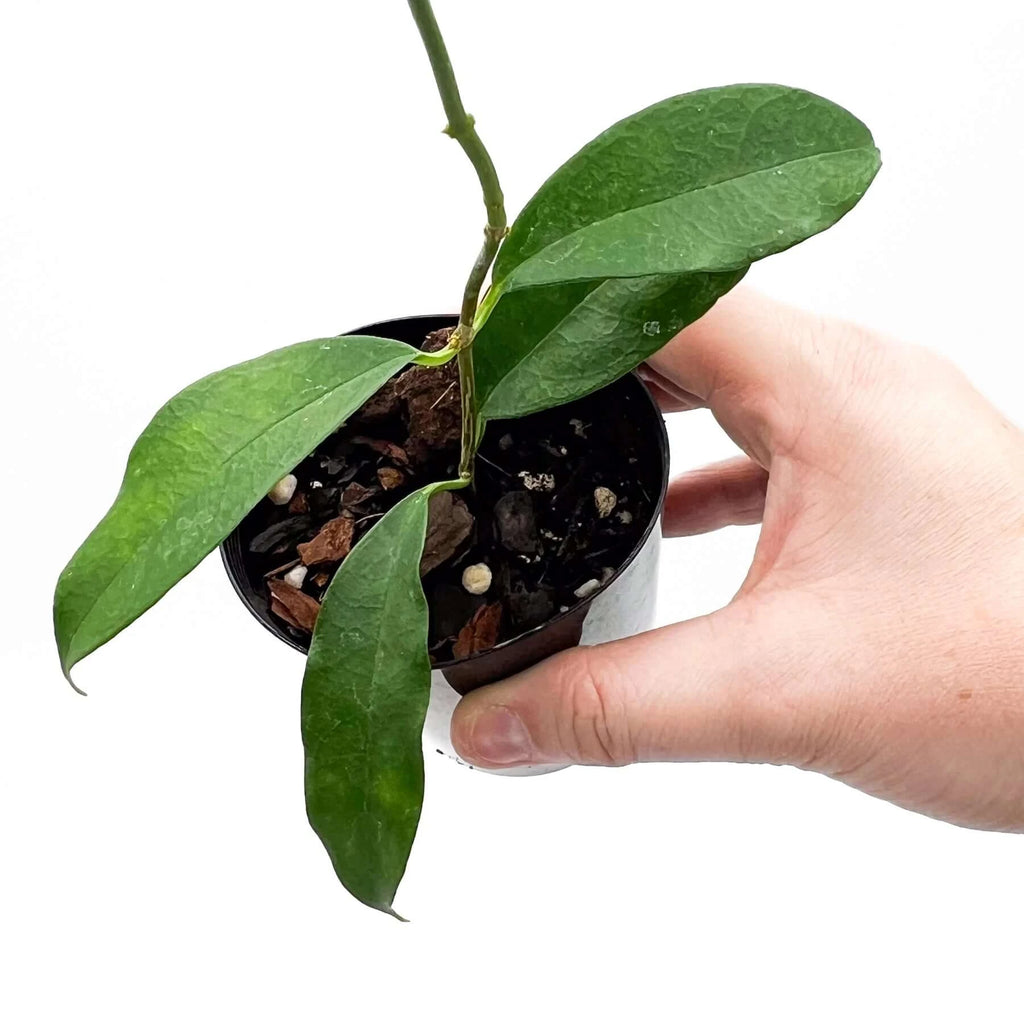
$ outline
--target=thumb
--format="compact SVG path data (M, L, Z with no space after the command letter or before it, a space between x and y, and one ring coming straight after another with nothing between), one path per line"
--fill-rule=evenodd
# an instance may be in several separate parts
M739 601L713 614L604 645L569 649L507 680L473 691L457 705L451 728L452 742L462 758L483 768L535 764L570 764L620 765L644 761L750 761L798 764L814 759L816 723L825 719L814 698L794 702L790 687L799 668L800 643L792 643L782 625L786 617L762 608L752 615L747 601Z

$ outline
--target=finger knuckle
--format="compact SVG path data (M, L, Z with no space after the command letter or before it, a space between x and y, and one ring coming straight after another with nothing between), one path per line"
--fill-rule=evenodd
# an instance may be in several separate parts
M576 763L615 766L631 763L636 760L636 750L630 730L622 678L610 659L596 654L589 648L581 647L564 655L560 678L562 714L558 717L561 727L560 743L569 757Z

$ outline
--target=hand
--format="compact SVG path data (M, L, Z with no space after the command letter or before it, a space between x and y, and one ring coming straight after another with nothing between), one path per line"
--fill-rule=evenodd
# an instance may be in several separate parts
M748 293L733 293L649 360L644 375L666 409L707 406L747 456L682 476L670 485L663 518L668 537L764 520L753 563L737 596L721 611L611 644L566 651L509 680L476 691L461 701L452 723L452 740L463 758L485 767L538 763L623 764L640 761L731 761L785 764L815 770L908 808L966 826L1024 832L1024 435L982 398L956 369L924 350L888 341L852 325L816 318Z

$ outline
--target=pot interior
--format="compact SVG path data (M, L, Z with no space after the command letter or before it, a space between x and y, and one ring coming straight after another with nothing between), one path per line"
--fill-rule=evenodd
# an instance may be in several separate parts
M668 446L661 414L640 379L633 373L582 399L517 420L489 422L477 465L477 501L492 501L510 488L543 488L547 482L531 472L524 481L523 474L535 467L510 438L541 437L548 450L556 443L549 466L556 483L550 492L535 489L530 497L542 520L566 498L560 486L570 487L572 480L560 480L559 451L575 445L598 470L600 479L611 481L619 505L603 516L594 511L595 491L589 485L571 495L575 505L560 511L570 533L578 522L581 531L593 533L594 556L580 570L581 595L570 589L576 578L553 594L556 602L542 620L517 630L515 619L503 625L506 635L492 648L461 658L451 657L451 647L435 649L434 664L459 691L504 676L578 641L591 602L623 573L644 546L660 514L668 475ZM255 533L266 524L257 507L224 542L221 555L234 588L254 616L270 631L297 650L308 651L310 635L287 624L270 611L266 581L268 558L254 556L250 550ZM455 325L452 316L429 316L382 322L349 333L391 337L419 347L428 332ZM432 613L431 626L451 630L434 611L442 603L460 600L452 579L439 580L440 568L423 578ZM533 570L528 562L542 556L505 553L505 573L537 580L549 571L543 567ZM555 576L566 567L558 556L566 542L550 530L542 542ZM447 617L456 625L461 613L455 607ZM592 451L591 436L599 437Z

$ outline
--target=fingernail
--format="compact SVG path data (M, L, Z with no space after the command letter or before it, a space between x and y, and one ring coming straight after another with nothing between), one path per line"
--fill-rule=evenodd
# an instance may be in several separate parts
M468 738L471 751L481 759L491 764L510 765L529 761L532 753L532 746L529 734L519 716L505 706L492 706L476 714L471 724Z

